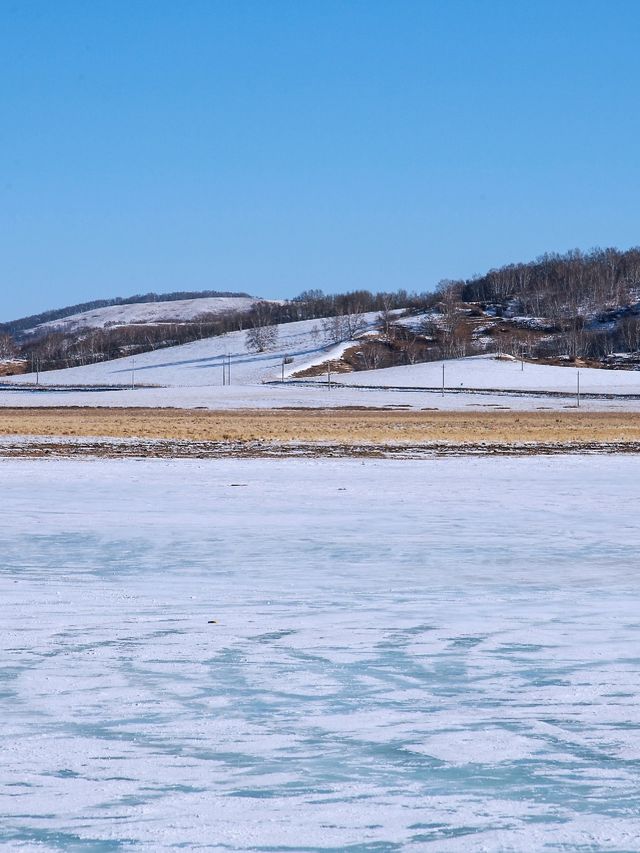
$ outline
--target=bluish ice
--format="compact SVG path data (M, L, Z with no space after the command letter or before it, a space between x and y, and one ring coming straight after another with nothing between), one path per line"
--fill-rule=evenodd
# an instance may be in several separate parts
M0 674L0 845L7 849L93 851L191 849L238 851L636 851L640 849L640 628L637 500L640 458L631 456L561 456L508 459L140 461L1 460L0 629L3 649Z

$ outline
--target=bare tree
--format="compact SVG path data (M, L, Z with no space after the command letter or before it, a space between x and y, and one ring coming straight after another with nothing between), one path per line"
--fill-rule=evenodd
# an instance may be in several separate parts
M390 366L392 363L392 357L383 344L375 341L367 341L361 347L358 354L362 367L366 370Z
M249 326L246 333L245 339L247 348L251 351L262 352L276 345L278 337L278 332L277 319L274 320L274 308L269 302L260 302L254 305L248 316Z
M0 360L8 360L14 358L18 353L18 348L14 340L11 335L4 333L0 334Z
M412 339L408 339L402 343L400 350L406 363L411 365L419 362L427 360L431 351L424 341L420 341L415 337Z
M274 347L278 338L278 327L274 325L264 326L256 325L247 330L245 338L246 345L248 350L256 352L263 352Z
M377 320L382 336L385 341L390 342L395 340L397 328L395 324L395 312L388 307L388 303L386 303L378 316Z
M630 316L623 319L620 326L620 335L624 345L629 352L637 352L640 348L640 318L637 316Z
M325 339L329 343L337 343L353 339L366 330L367 326L364 316L361 312L355 312L347 314L341 314L321 320Z
M313 343L316 345L318 344L321 337L321 332L320 327L315 323L311 328L309 333Z

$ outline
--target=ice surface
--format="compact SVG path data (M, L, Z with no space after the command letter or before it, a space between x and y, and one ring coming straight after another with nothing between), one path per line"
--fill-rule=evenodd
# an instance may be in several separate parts
M640 684L637 517L640 457L610 457L463 458L406 462L378 460L78 461L3 460L0 465L3 512L0 536L0 612L3 658L0 674L0 843L8 849L161 850L180 845L193 850L637 851L640 834Z

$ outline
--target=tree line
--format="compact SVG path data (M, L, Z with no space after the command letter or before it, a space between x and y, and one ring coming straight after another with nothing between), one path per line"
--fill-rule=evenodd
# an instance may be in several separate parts
M640 248L636 247L623 252L614 248L595 248L589 252L573 250L563 254L545 254L531 262L506 265L468 280L447 282L449 286L457 288L462 302L493 303L504 308L511 304L515 311L558 321L577 316L587 316L624 307L637 300L640 283Z
M461 317L461 309L472 304L495 316L499 322L493 327L494 349L521 352L540 358L553 358L559 356L601 359L610 357L614 352L637 352L640 342L640 247L625 250L595 248L588 252L573 250L563 254L546 254L529 263L509 264L466 280L449 280L441 282L438 288L440 303L450 323L458 323L458 333L454 330L447 337L455 350L456 339L469 335L469 321Z

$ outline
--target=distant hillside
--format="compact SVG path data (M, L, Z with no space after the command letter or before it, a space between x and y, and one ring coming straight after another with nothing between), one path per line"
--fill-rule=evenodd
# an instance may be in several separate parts
M180 291L164 294L151 293L135 295L127 298L118 297L81 303L28 316L10 322L0 323L0 331L16 336L27 330L68 317L97 309L119 306L160 302L168 302L206 298L251 298L249 294L242 292L233 292L207 290L203 291Z
M417 294L401 290L373 293L363 289L330 296L318 290L305 291L289 301L259 300L244 295L171 294L169 299L151 294L143 298L117 299L51 312L4 326L19 330L0 338L0 348L9 364L24 362L48 370L96 363L234 332L249 332L255 339L269 337L262 329L303 321L312 321L308 347L311 352L322 339L326 345L352 342L342 349L337 369L351 370L376 369L488 353L508 354L518 358L550 363L578 363L604 367L640 368L640 247L624 251L605 249L544 256L530 262L506 265L466 280L442 280L434 292ZM376 317L363 336L361 318L365 313ZM309 375L325 370L322 360L303 369Z
M18 333L0 332L0 362L4 348L6 359L11 359L10 370L18 372L20 364L29 364L47 370L90 364L173 346L236 331L251 329L254 336L262 336L258 330L269 326L319 318L359 317L363 312L425 306L432 297L428 295L410 295L405 292L372 294L367 291L358 291L337 295L325 295L319 291L306 291L290 301L264 300L238 295L199 296L189 299L147 299L143 302L128 300L114 300L83 311L48 312L35 318L25 318L17 323L21 327ZM346 329L354 329L358 322L343 322L335 318L330 336L340 339ZM33 320L50 318L34 325Z
M640 347L640 247L635 247L626 251L596 248L586 253L576 250L562 254L547 254L531 262L507 265L469 280L445 282L440 289L445 307L457 301L493 318L492 322L503 330L503 343L512 340L511 347L518 351L523 350L539 358L563 357L612 361L615 354L637 354Z
M158 301L142 303L129 303L96 308L39 324L32 328L24 329L22 335L42 336L52 332L72 333L90 329L104 329L119 326L192 323L203 317L209 318L223 314L248 311L260 301L250 297L228 296L215 296L167 301Z

